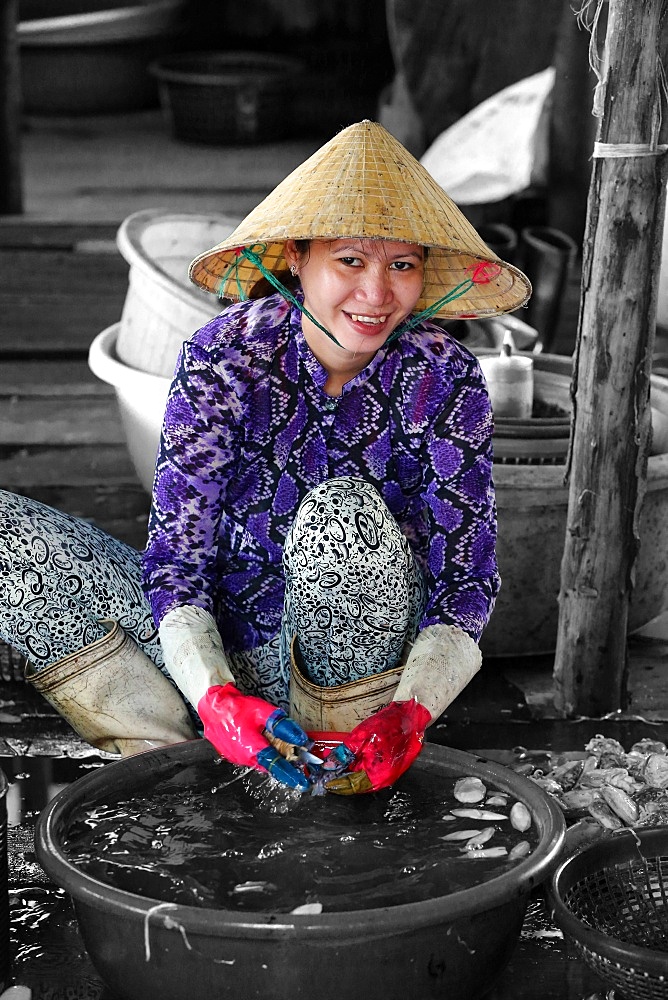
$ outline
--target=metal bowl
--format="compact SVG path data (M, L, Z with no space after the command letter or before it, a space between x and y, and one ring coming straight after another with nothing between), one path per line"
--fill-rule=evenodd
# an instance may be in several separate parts
M370 909L317 914L254 913L173 905L120 890L87 875L69 861L63 846L74 810L116 793L126 798L138 784L155 779L175 764L215 763L216 753L207 741L197 740L111 763L67 787L41 812L36 829L36 856L49 877L71 894L85 946L100 975L115 994L127 1000L184 1000L196 985L196 995L264 1000L318 996L318 1000L403 999L410 997L473 1000L486 994L505 967L518 940L530 892L550 875L564 840L564 819L558 807L537 785L510 770L478 757L429 743L412 767L432 781L437 795L440 781L471 774L525 803L531 814L539 841L532 854L495 877L472 888L424 901Z

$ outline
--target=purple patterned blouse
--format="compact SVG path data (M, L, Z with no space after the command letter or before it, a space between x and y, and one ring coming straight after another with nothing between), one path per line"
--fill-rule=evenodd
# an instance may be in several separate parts
M253 648L270 640L280 629L284 589L281 558L284 542L302 497L317 484L337 476L357 476L376 486L410 543L426 578L429 598L420 629L435 623L455 624L478 640L491 612L499 585L495 555L496 511L492 480L491 411L485 384L476 359L438 326L425 322L378 351L368 366L345 385L338 399L323 392L327 374L305 343L299 310L276 295L230 306L184 343L167 402L157 466L144 567L144 584L157 625L174 606L193 604L209 610L217 620L225 648L231 651Z

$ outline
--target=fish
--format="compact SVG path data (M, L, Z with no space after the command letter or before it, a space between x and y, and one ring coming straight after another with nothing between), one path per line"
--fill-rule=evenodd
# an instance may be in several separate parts
M601 795L603 799L613 812L629 826L634 826L638 819L638 807L631 797L621 789L613 786L605 786L601 788Z
M508 816L502 813L496 812L481 808L475 808L455 808L451 810L452 815L461 818L465 818L481 820L507 820Z
M475 829L467 829L463 830L458 830L446 835L440 837L441 840L454 842L461 841L468 841L481 831Z
M564 811L578 810L587 809L595 801L600 798L600 790L593 788L574 788L565 792L559 796L558 800L561 806Z
M265 881L247 881L243 883L236 884L232 890L232 894L255 892L262 892L266 890L275 890L276 886L272 883Z
M504 793L495 793L486 798L484 804L486 807L495 806L506 806L508 801L509 796Z
M491 839L496 831L494 827L486 827L475 833L464 845L463 850L478 850Z
M466 858L496 858L505 856L509 853L505 846L494 846L496 847L485 848L478 850L471 850L466 852Z
M548 772L536 771L530 777L555 798L566 815L587 812L602 830L614 830L626 827L663 825L668 822L668 747L664 742L647 737L635 742L627 753L618 741L597 735L584 746L588 756L579 762L579 769L571 759L557 763Z
M529 841L520 841L512 847L508 855L510 860L516 860L528 856L531 852L531 847Z
M454 797L459 801L465 803L475 803L480 802L484 799L487 792L486 786L479 778L470 776L462 778L456 781L454 788Z
M624 826L621 820L604 801L599 800L594 802L589 806L588 810L591 816L605 829L614 830L620 829Z
M298 906L289 912L292 914L311 915L316 915L322 913L323 909L323 904L320 902L310 902Z
M514 803L510 811L510 822L513 828L521 832L526 832L531 826L532 822L531 815L524 803L518 801Z
M655 752L652 752L647 758L642 774L645 783L653 787L660 788L668 788L668 757Z

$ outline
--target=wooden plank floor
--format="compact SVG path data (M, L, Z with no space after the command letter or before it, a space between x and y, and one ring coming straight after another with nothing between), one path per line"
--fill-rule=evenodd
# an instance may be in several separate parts
M128 267L115 246L115 225L52 223L17 224L0 222L0 267L5 278L0 289L0 483L3 488L18 492L91 520L116 536L141 549L145 540L148 498L138 481L127 452L114 391L91 373L86 360L90 344L100 330L119 319L127 289Z
M283 178L323 143L330 133L319 138L295 138L266 145L217 146L176 141L159 108L130 113L68 117L31 117L25 120L22 141L24 184L24 209L27 216L37 221L119 223L129 214L140 209L157 208L164 211L211 212L244 216ZM374 117L372 105L362 117Z

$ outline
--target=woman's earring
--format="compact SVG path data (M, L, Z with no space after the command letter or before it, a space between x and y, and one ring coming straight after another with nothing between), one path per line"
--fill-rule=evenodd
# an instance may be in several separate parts
M291 264L289 269L292 276L292 277L296 277L297 273L297 267L295 264Z

